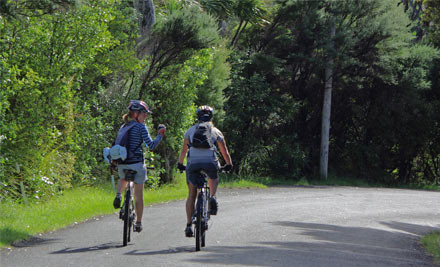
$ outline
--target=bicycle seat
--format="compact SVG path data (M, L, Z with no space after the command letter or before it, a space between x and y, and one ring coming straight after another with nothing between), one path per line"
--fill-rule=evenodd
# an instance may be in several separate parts
M124 169L123 171L125 175L125 179L128 180L134 180L134 178L137 173L137 171L129 169Z
M197 170L197 172L199 175L195 182L197 183L195 185L199 188L203 187L206 182L206 179L208 176L205 170L204 169L201 169Z

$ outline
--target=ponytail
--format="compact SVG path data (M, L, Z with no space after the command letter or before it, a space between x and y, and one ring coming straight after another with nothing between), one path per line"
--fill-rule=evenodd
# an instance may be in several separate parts
M124 114L122 117L124 123L127 123L134 119L131 115L130 113L126 113L128 114Z

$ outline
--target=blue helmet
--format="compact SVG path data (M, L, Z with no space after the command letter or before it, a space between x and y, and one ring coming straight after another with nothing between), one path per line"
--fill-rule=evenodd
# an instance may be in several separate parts
M198 107L197 112L196 110L197 117L199 121L203 121L206 122L211 120L213 116L214 111L212 107L205 105Z
M152 113L149 109L148 105L143 101L139 100L131 100L129 105L128 108L131 111L136 111L148 113Z

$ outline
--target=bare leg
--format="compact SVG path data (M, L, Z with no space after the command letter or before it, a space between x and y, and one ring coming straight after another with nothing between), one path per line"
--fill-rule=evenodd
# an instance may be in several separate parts
M127 185L127 181L124 179L119 179L117 187L117 191L118 193L122 193L123 189L124 191Z
M188 189L188 197L186 203L187 225L191 223L191 218L195 208L195 202L197 191L197 190L196 186L192 185L191 183L187 183Z
M209 186L210 190L211 197L215 197L216 191L217 191L218 183L218 177L217 179L213 179L209 178L208 181Z
M136 216L137 216L136 222L141 222L142 220L144 205L143 195L144 187L144 183L140 184L136 184L134 185L135 203Z

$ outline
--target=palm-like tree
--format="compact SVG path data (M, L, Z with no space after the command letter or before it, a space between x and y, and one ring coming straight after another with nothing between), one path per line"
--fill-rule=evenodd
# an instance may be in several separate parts
M183 6L199 6L201 10L205 11L217 19L219 26L221 35L224 36L225 33L226 21L236 18L240 21L237 29L236 29L230 44L233 48L239 39L240 35L249 23L258 23L263 19L266 12L263 0L167 0L163 9L162 12L167 13L177 8L181 8ZM148 0L141 0L144 1Z
M264 8L264 3L260 0L236 0L233 7L233 15L237 17L240 21L238 26L232 39L230 45L233 47L235 47L240 35L249 23L258 23L263 19L266 12Z

